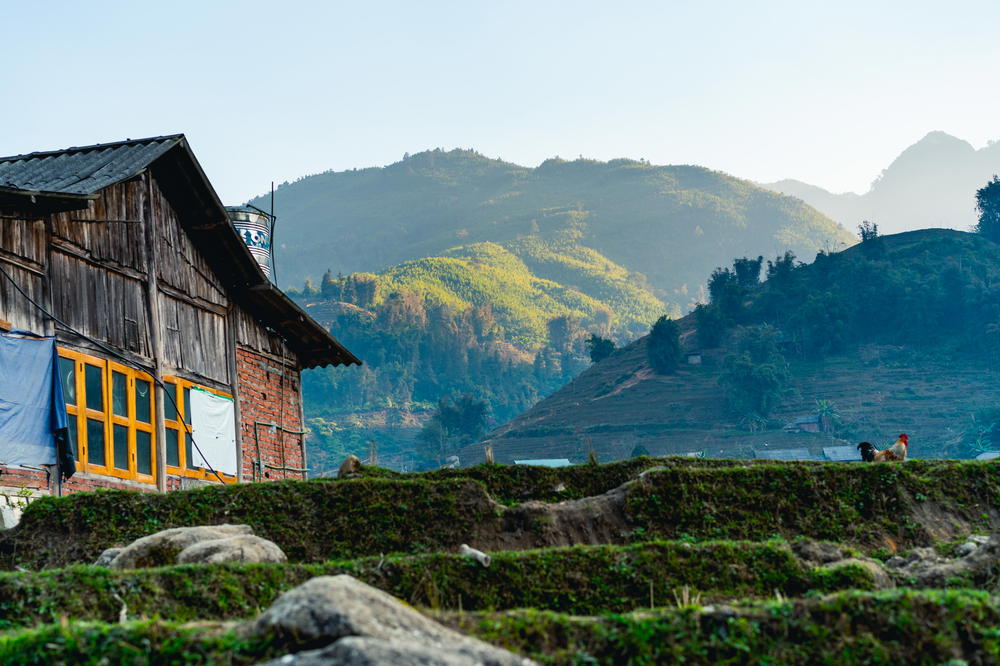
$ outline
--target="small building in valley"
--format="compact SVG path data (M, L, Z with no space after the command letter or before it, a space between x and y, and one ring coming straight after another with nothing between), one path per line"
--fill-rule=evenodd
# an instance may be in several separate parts
M106 487L165 491L202 483L304 478L306 466L300 371L317 366L360 364L358 359L271 283L237 231L182 134L0 158L0 330L0 351L20 374L0 373L0 405L10 406L29 430L43 421L48 432L64 432L65 448L36 446L38 438L0 422L0 487L24 487L51 494ZM51 390L41 388L46 367L52 369ZM40 345L51 348L48 367ZM54 404L42 405L47 394Z

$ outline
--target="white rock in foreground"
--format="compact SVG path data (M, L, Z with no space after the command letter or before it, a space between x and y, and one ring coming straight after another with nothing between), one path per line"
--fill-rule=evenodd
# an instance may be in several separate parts
M388 594L345 575L317 577L283 594L261 616L243 626L241 633L254 636L272 636L280 641L308 647L324 646L268 661L266 666L315 666L385 664L404 666L459 666L479 664L486 666L523 666L535 663L530 660L451 630L435 622Z

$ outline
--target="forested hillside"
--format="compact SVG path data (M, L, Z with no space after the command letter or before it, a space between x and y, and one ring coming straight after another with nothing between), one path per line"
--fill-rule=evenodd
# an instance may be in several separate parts
M675 372L657 373L650 365L648 337L637 341L589 369L563 389L488 437L498 459L559 457L585 461L592 447L602 460L626 457L638 449L656 455L694 453L718 457L747 457L797 449L795 455L823 459L825 446L851 446L864 439L885 447L902 431L911 435L911 454L917 457L968 457L1000 448L1000 390L996 380L1000 365L1000 246L980 235L937 229L881 237L870 233L864 243L837 254L821 254L808 266L788 254L765 262L742 259L731 268L717 269L709 278L710 303L679 321L680 342L686 353ZM479 444L464 449L463 463L483 458ZM789 425L800 419L810 422L819 432Z
M627 159L608 161L550 159L536 168L526 168L464 150L442 151L438 149L413 155L387 167L318 174L279 187L275 198L279 220L276 235L278 276L283 287L299 287L307 277L317 282L328 268L335 273L378 272L407 261L439 255L456 246L488 241L505 245L526 239L547 245L573 243L635 273L644 274L661 299L684 307L694 301L706 270L743 254L775 254L789 249L801 256L812 256L819 250L836 250L853 240L848 232L803 203L719 172L693 166L659 166ZM570 285L561 276L562 265L547 262L543 252L534 252L536 260L528 263L539 277ZM263 198L251 203L267 206Z
M717 172L690 166L662 167L625 159L610 162L549 160L534 170L470 152L434 150L412 156L386 168L315 175L278 189L277 276L295 298L367 363L363 368L317 370L305 379L307 418L312 429L312 468L325 472L348 451L365 454L376 440L383 464L410 468L441 459L430 450L415 451L414 436L441 405L468 393L467 404L486 414L484 426L508 420L565 383L590 363L590 336L621 345L645 333L660 314L678 315L708 297L701 280L706 271L740 253L796 251L807 255L852 243L854 237L804 204ZM451 447L439 443L437 455Z

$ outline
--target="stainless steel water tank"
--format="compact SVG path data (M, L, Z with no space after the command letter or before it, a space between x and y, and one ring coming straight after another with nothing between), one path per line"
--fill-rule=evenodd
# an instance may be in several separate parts
M271 225L271 221L268 215L252 208L244 207L226 207L230 219L236 230L246 244L266 276L270 279L272 274Z

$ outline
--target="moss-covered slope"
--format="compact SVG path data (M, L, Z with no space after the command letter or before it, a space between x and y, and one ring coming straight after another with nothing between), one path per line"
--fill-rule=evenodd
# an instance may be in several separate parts
M1000 525L1000 466L992 463L915 461L903 464L788 464L744 465L727 462L696 463L673 459L618 487L654 461L647 459L606 467L580 466L563 470L525 472L516 467L479 468L411 477L253 484L206 488L160 495L115 491L82 493L63 498L42 498L29 505L19 526L0 535L0 554L7 569L19 565L33 569L93 562L102 550L166 528L201 524L244 523L252 526L256 533L277 543L293 562L313 562L336 558L455 549L463 542L487 550L521 549L581 543L620 543L648 538L755 539L809 537L853 543L868 550L897 550Z

